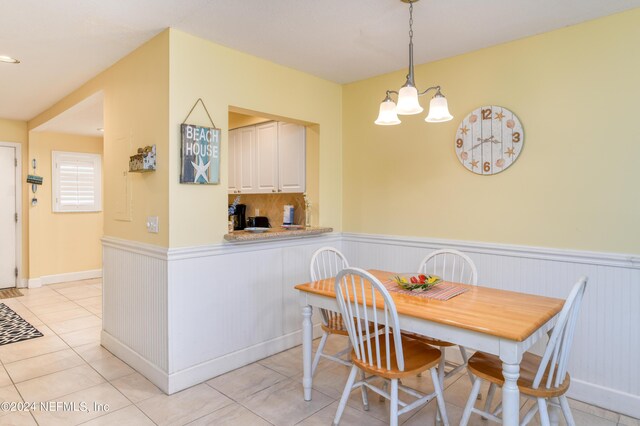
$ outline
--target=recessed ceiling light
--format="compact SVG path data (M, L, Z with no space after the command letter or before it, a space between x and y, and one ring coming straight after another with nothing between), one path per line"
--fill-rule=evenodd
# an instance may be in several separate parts
M10 56L0 55L0 62L2 62L14 64L19 64L20 62L19 60L11 57Z
M100 127L96 129L96 130L100 132L104 132L104 128Z

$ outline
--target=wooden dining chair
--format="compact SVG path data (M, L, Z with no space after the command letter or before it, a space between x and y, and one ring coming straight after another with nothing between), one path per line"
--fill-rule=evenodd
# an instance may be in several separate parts
M435 397L443 423L448 426L448 421L443 394L437 374L437 366L441 357L440 350L416 340L402 338L395 304L386 288L370 273L358 268L346 268L337 275L335 282L335 290L337 302L352 346L351 357L353 364L332 425L338 425L350 394L354 389L361 388L363 400L366 400L366 390L369 389L390 400L390 419L389 424L394 426L398 424L398 417L427 403ZM425 396L399 383L402 378L415 375L426 370L430 370L435 392ZM370 380L380 377L390 382L390 393L372 384ZM417 399L407 404L399 399L399 390ZM355 382L358 371L362 373L359 381ZM376 308L367 307L367 301ZM371 322L373 327L365 326Z
M478 278L477 269L473 261L465 254L457 250L451 249L441 249L433 252L426 256L419 265L418 273L437 275L445 281L454 282L473 285L477 285ZM445 367L446 363L444 354L446 347L450 347L457 346L456 344L431 338L427 336L420 335L412 333L404 333L408 337L413 338L440 348L443 353L438 370L441 386L444 386L444 380L454 375L461 369L466 367L468 360L468 356L466 350L463 346L458 346L462 357L463 363L453 367L449 372L445 373ZM468 372L469 377L472 383L474 382L474 377Z
M342 359L352 350L349 343L346 348L335 354L325 354L324 350L328 337L333 334L347 336L348 334L343 325L342 317L339 313L324 309L320 309L322 336L312 364L312 376L314 375L321 357L348 366L352 365L350 359ZM340 251L332 247L322 247L313 254L310 264L310 275L311 281L315 281L335 277L340 271L349 266L347 259Z
M527 425L539 410L541 425L546 426L550 425L547 403L561 408L567 424L571 426L575 425L567 399L565 395L570 386L570 377L567 371L568 360L582 299L586 288L587 278L583 276L573 287L563 306L542 357L526 352L521 360L518 387L522 395L538 400L536 404L527 412L522 420L521 425ZM503 387L502 363L498 357L477 351L469 360L468 367L477 378L473 386L461 420L461 425L466 426L472 412L480 414L485 418L498 422L503 422L498 416L502 410L500 404L492 413L490 409L491 402L496 386ZM484 411L474 408L474 402L484 379L491 383Z

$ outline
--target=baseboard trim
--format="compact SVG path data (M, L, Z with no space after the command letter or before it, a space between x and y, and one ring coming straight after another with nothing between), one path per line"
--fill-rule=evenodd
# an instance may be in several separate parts
M428 249L455 248L466 252L495 255L566 262L618 267L640 269L640 256L622 253L596 252L576 250L494 243L417 237L399 236L375 234L343 233L342 240L346 242L354 242L393 245L399 245L405 247L415 247Z
M30 278L28 279L27 280L27 287L31 289L32 288L38 288L42 286L42 283L41 278Z
M300 330L239 350L205 362L169 375L169 394L177 392L236 369L301 344L302 340L302 334ZM314 338L320 335L320 324L314 325Z
M597 406L629 416L636 418L640 418L640 396L626 393L610 388L600 386L577 379L571 378L571 385L566 396L593 405Z
M101 344L120 359L140 373L165 393L169 393L169 377L167 373L146 359L142 357L132 349L104 330L101 333Z
M39 280L41 284L37 286L73 281L76 281L95 278L102 278L102 269L96 269L94 270L89 270L65 273L52 275L48 275L42 276L38 278L29 279L29 286L31 289L31 281Z

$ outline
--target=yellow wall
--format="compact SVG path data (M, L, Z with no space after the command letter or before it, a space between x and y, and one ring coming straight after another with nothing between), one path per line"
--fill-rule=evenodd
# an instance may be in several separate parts
M104 154L103 158L104 188L104 235L163 246L169 246L169 203L168 182L170 165L177 167L177 159L170 163L168 122L169 118L169 33L168 29L134 51L29 122L29 129L33 129L98 91L104 91ZM136 153L137 148L156 143L158 168L155 173L127 173L129 156ZM146 216L158 216L160 233L156 234L147 233Z
M602 251L640 253L640 198L637 191L640 178L640 128L638 121L640 90L640 56L634 52L635 41L640 40L640 8L624 13L417 67L416 80L422 88L435 84L441 84L455 119L445 124L428 124L423 121L425 115L400 117L403 122L400 126L381 127L373 124L386 89L397 89L404 81L405 70L346 85L343 99L344 231L432 237ZM468 171L459 163L454 151L454 138L458 124L474 108L491 104L507 107L518 115L524 126L525 144L520 158L505 172L492 176L479 176Z
M22 264L18 266L20 270L20 278L28 278L29 258L29 228L28 219L29 197L28 186L25 182L29 170L28 143L28 136L27 123L23 121L9 120L0 118L0 141L4 142L21 143L22 169L22 230Z
M342 89L340 85L236 51L172 29L170 40L170 97L171 101L169 126L170 144L170 170L169 183L171 228L170 233L170 246L186 246L220 242L227 231L227 195L228 187L227 148L228 112L230 106L320 125L319 158L320 167L319 200L321 224L340 229L342 192L341 163L342 152L341 141L341 103ZM198 97L203 99L216 125L222 129L220 185L179 185L180 124ZM208 125L208 119L200 106L189 119L190 124Z
M229 130L261 123L268 121L271 119L242 114L231 112L229 112L228 121L228 128Z
M30 238L30 278L37 278L42 276L101 269L101 246L100 239L103 233L103 212L75 213L52 213L52 150L103 154L103 141L101 137L95 137L31 131L29 135L30 146L28 158L37 160L37 174L44 177L43 184L37 190L38 205L29 207Z

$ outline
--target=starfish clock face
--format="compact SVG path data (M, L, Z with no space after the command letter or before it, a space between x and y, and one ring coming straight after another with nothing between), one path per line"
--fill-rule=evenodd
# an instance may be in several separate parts
M464 167L477 174L486 175L492 175L503 171L513 164L522 151L524 140L524 134L522 126L517 116L508 109L498 106L483 106L473 111L463 119L456 130L455 145L455 151L458 158Z

